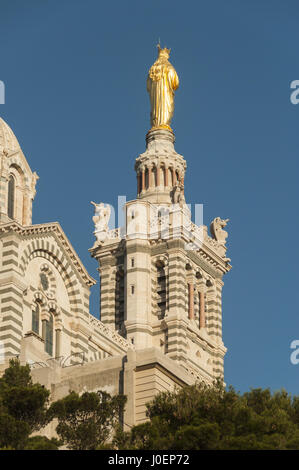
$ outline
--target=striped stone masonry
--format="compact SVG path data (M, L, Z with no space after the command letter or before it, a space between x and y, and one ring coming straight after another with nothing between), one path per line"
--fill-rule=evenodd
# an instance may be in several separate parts
M214 218L210 237L206 226L198 226L191 221L191 211L185 201L184 188L186 161L175 149L173 131L157 128L151 129L146 136L146 150L136 158L137 198L125 204L125 226L103 231L103 238L98 234L89 254L97 260L100 277L100 318L90 315L89 303L90 289L96 281L89 275L58 222L32 225L32 207L38 175L32 172L16 138L7 124L0 117L0 359L18 356L22 363L30 362L35 379L49 387L55 396L63 396L71 388L79 392L101 388L117 393L126 393L128 400L123 420L125 429L146 420L146 404L156 393L200 381L211 384L217 377L224 379L224 358L226 351L222 339L222 297L223 277L231 268L226 253L226 232L220 228L228 221Z
M230 268L226 258L220 258L215 243L207 243L203 240L199 248L190 249L190 233L185 227L177 227L175 234L170 226L170 239L163 240L159 230L155 231L141 219L136 221L136 233L128 232L124 239L117 239L108 233L107 239L102 243L96 243L90 252L99 261L101 280L101 320L106 324L117 329L123 335L138 349L155 346L177 363L199 375L205 380L210 382L217 377L223 375L223 359L225 352L222 341L222 314L221 299L222 277ZM136 219L139 210L145 215L151 212L152 202L144 194L137 206L133 201L127 203L127 220L131 225L132 213ZM184 224L190 213L183 208L176 208L176 219ZM117 275L119 268L123 274L123 297L120 292L120 285ZM123 303L118 302L120 298L125 299ZM151 181L155 181L151 172ZM119 234L121 229L115 229ZM170 216L169 223L173 220ZM142 189L142 179L140 183Z
M0 325L0 355L4 354L4 357L11 356L16 356L20 355L21 349L21 341L23 333L23 295L22 288L15 282L6 283L0 285L1 320Z

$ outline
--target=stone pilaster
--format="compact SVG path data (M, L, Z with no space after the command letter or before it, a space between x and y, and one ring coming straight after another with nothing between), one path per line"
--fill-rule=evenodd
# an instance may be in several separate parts
M186 308L188 304L187 299L186 285L186 281L185 258L183 250L183 242L176 240L171 240L169 243L169 248L168 252L169 258L169 315L175 314L183 317L188 315L187 314Z
M190 320L194 320L194 285L191 279L188 282L188 317Z
M125 326L127 334L127 339L133 343L136 349L140 349L151 346L152 338L150 323L151 319L151 260L149 242L146 240L127 240L126 245L126 252L125 271L126 275L125 282Z
M114 327L115 321L115 273L113 268L114 264L114 258L110 255L101 258L100 277L101 277L100 292L101 318L101 320L103 323Z
M18 282L17 279L7 280L7 282L1 284L0 291L1 310L0 333L0 354L4 353L4 356L15 356L20 354L21 343L23 332L23 291L25 290L25 286Z
M13 233L11 234L8 233L1 241L1 257L0 280L0 303L1 307L0 326L0 346L1 350L0 355L3 351L6 356L20 354L21 341L23 332L23 297L26 287L19 273L19 245L20 241L18 235Z
M199 293L199 303L200 307L199 312L199 318L200 318L199 322L199 326L200 328L204 328L206 327L205 302L205 295L203 290L202 289Z

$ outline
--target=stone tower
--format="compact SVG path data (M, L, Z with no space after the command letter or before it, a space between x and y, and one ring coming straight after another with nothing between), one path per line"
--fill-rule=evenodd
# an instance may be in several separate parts
M184 179L186 164L185 159L174 150L174 133L170 129L152 128L146 136L146 151L136 159L135 168L137 175L137 198L125 204L125 226L109 231L107 227L95 232L97 240L91 251L92 256L98 260L101 279L101 321L113 328L131 342L137 351L155 347L197 378L211 383L218 376L223 376L223 361L226 350L222 340L222 309L221 304L223 276L231 267L226 256L225 238L228 234L221 228L227 223L219 218L214 220L211 228L214 236L209 237L206 225L197 226L191 220L191 213L184 197Z
M7 222L11 220L15 220L23 226L27 226L31 225L32 219L32 202L35 196L35 187L38 177L36 173L31 171L29 166L16 137L10 127L6 124L4 120L0 118L0 191L1 195L0 208L0 223Z
M104 389L113 394L124 393L128 399L123 421L125 429L146 420L146 405L158 392L169 390L199 381L211 383L218 377L223 377L223 361L226 350L222 340L222 297L223 275L231 269L226 253L227 221L216 217L210 225L210 234L199 216L202 207L195 205L195 224L191 219L191 210L184 197L185 159L174 150L175 136L170 126L174 108L174 91L179 87L179 80L175 70L168 60L170 50L159 48L159 57L150 69L147 84L151 105L151 128L146 137L146 149L136 160L137 198L124 204L124 222L120 228L108 229L111 207L103 203L95 204L94 224L96 240L89 252L99 263L101 299L101 319L97 319L89 312L89 293L95 281L88 273L58 222L32 224L32 202L35 195L36 173L32 172L13 132L4 121L0 118L0 376L7 365L9 358L19 356L21 363L30 363L33 379L51 389L51 399L55 400L67 394L70 389L81 393L86 390Z

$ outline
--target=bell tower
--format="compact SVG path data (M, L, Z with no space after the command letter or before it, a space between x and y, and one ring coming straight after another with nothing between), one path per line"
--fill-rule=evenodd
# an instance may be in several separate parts
M186 162L183 157L176 152L174 146L175 137L172 131L164 129L151 129L146 136L146 151L136 159L135 168L137 176L137 197L141 200L146 200L156 204L171 204L184 199L184 179L186 168Z
M157 60L149 72L147 86L151 103L151 128L146 137L146 151L136 158L135 167L137 178L137 198L125 204L125 226L110 231L107 224L96 227L95 235L97 239L90 251L92 256L98 260L101 279L101 321L113 328L133 344L136 350L156 348L195 378L210 383L217 377L223 377L223 361L226 350L222 340L222 297L223 277L231 268L226 253L226 232L222 229L228 222L217 217L212 223L210 236L206 226L192 223L190 209L186 203L184 193L184 180L186 165L185 159L174 150L175 136L170 126L174 103L174 91L178 86L178 78L173 67L168 61L169 51L161 55L161 49Z

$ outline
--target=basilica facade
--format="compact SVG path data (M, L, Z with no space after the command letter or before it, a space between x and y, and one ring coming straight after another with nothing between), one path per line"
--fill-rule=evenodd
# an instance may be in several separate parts
M222 340L222 297L223 277L231 268L226 253L226 221L217 217L212 221L209 234L206 225L192 223L190 207L186 203L184 193L184 178L187 162L174 149L174 134L168 122L157 122L159 116L171 116L173 111L161 113L155 100L155 124L147 134L145 152L136 158L137 193L136 199L125 204L125 221L122 227L112 229L108 227L110 210L108 205L94 203L95 243L89 251L99 268L101 305L100 320L91 315L89 309L90 288L97 282L89 275L59 223L32 224L32 203L36 192L37 174L32 171L12 130L1 118L0 120L0 373L6 368L10 357L18 357L23 364L30 363L33 379L50 388L52 401L61 398L71 390L79 392L102 389L110 393L125 393L128 399L124 419L125 428L146 420L146 404L156 393L200 381L212 384L216 378L223 378L223 363L226 350Z

